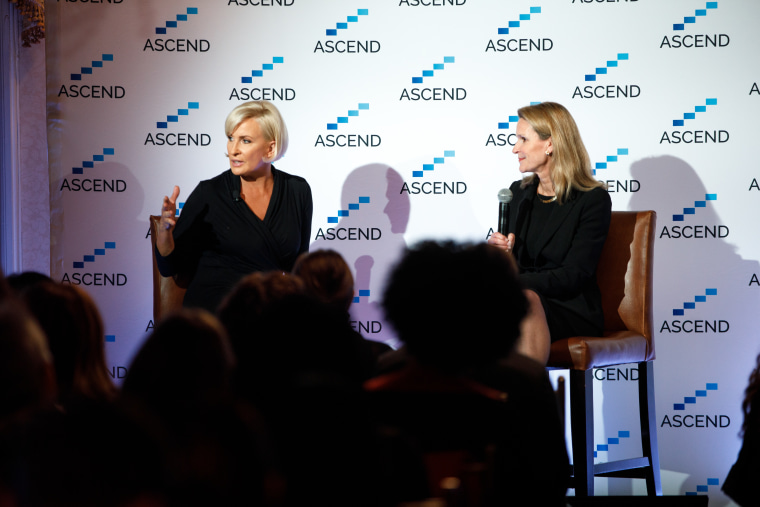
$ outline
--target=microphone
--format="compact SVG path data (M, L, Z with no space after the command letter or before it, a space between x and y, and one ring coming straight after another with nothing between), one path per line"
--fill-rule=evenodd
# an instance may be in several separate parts
M233 189L232 192L232 198L233 202L240 202L241 200L240 195L240 191L236 189ZM510 198L511 200L511 195Z
M512 191L507 188L503 188L498 193L499 209L498 228L498 232L506 236L508 232L509 212L508 205L511 201L513 197Z

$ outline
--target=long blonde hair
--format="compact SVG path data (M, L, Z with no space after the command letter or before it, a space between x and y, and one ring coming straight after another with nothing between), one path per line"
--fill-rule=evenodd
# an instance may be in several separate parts
M560 104L553 102L544 102L537 104L523 107L518 110L518 117L528 122L542 140L552 139L553 150L551 154L551 175L558 203L562 204L567 200L572 190L587 191L597 187L605 187L605 184L595 179L592 172L590 159L575 121L567 109ZM533 174L523 180L522 187L532 184L537 175Z

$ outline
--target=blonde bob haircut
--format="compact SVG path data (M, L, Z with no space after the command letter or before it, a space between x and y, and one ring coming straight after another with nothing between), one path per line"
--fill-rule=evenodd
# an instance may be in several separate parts
M288 132L284 121L279 111L271 102L265 101L251 101L239 105L232 110L228 115L225 121L225 135L229 138L232 134L242 122L252 118L256 120L266 140L275 142L275 149L274 156L265 162L273 162L283 157L287 151L288 143Z
M550 157L550 166L551 176L558 203L561 204L568 199L572 190L587 191L597 187L605 187L604 183L595 179L592 172L590 159L575 121L567 109L560 104L552 102L544 102L518 109L518 117L524 119L535 131L541 140L551 139L553 148ZM523 188L533 182L537 175L533 174L523 180L522 184Z

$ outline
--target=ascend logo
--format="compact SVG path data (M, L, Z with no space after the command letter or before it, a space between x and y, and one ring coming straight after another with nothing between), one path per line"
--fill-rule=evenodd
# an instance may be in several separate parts
M669 415L665 415L661 424L661 428L666 426L670 428L683 428L687 429L696 428L726 428L730 426L730 418L728 415L712 414L682 414L679 412L686 412L687 408L698 407L700 410L702 403L698 400L704 400L708 398L708 393L718 390L718 383L707 383L704 389L695 390L694 396L687 396L683 398L683 402L677 402L673 404L673 414Z
M148 38L144 44L143 51L162 52L208 52L211 46L209 41L205 39L165 38L156 38L152 39ZM166 21L164 25L155 28L156 35L168 35L167 29L177 29L180 23L188 22L188 16L198 15L198 8L189 6L184 14L177 14L175 19Z
M123 192L127 190L127 185L126 181L119 179L81 178L64 178L59 191L81 192ZM82 161L81 167L72 167L72 175L83 175L85 169L90 169L94 168L96 162L103 162L106 156L113 156L115 152L114 148L103 148L102 153L93 155L90 160L86 160Z
M121 273L81 272L78 270L84 270L92 264L97 262L97 259L105 256L109 250L114 250L116 246L115 242L105 242L103 248L95 248L93 254L87 254L83 255L82 260L73 262L72 266L75 271L72 273L65 272L60 283L67 283L76 285L95 286L123 286L127 284L127 276Z
M641 183L637 180L627 180L607 179L599 178L599 176L606 176L606 171L611 165L618 162L620 157L627 156L630 151L626 148L618 148L614 154L606 156L605 160L600 162L595 163L592 172L601 181L607 184L607 191L610 193L633 193L640 191ZM598 171L604 171L601 175Z
M382 239L382 230L376 227L368 227L364 228L358 227L329 227L325 229L320 228L317 232L315 240L326 240L331 241L335 240L342 241L376 241ZM337 216L327 217L327 224L338 224L341 218L345 218L349 217L351 212L357 212L361 209L362 205L370 205L370 196L359 196L356 202L352 202L348 204L348 209L342 209L337 211ZM366 295L370 295L368 291Z
M584 99L625 98L636 98L640 96L641 90L640 86L633 84L627 85L596 85L576 86L572 96L573 99L580 98ZM629 59L629 53L618 53L615 60L607 60L605 66L596 67L593 74L585 74L584 79L585 82L597 82L597 77L609 75L609 70L618 68L621 62L627 62Z
M664 131L661 137L660 143L677 144L683 143L692 144L726 143L730 137L729 132L725 130L675 130L670 132ZM681 118L674 119L672 123L672 127L684 127L687 120L695 120L697 117L697 113L706 113L708 106L717 106L718 102L717 98L707 98L704 105L696 105L693 112L685 112Z
M290 7L294 5L295 0L228 0L227 5L243 6L262 7Z
M121 4L124 0L63 0L64 3L75 3L88 4L86 3L93 4ZM57 0L58 4L62 0Z
M382 141L381 136L377 134L328 134L326 135L318 134L314 147L318 146L330 148L334 147L341 148L374 147L379 147ZM349 119L359 117L361 111L365 111L369 110L369 103L359 103L357 109L349 110L346 116L338 116L336 122L327 123L326 127L328 131L337 131L340 125L348 125Z
M452 194L464 194L467 190L467 186L465 182L459 181L453 181L449 182L441 181L424 181L426 182L413 181L410 185L404 180L399 194L431 194L435 195ZM443 157L434 157L432 163L423 164L421 170L416 170L412 172L412 178L422 178L427 174L431 174L435 170L437 165L441 165L445 163L446 158L451 158L455 157L455 150L445 150Z
M421 100L426 101L442 101L449 100L460 101L466 99L467 93L464 88L423 88L415 87L410 89L404 88L402 92L399 100L404 100L417 101ZM451 64L455 63L455 56L445 56L442 62L434 63L431 69L423 70L420 76L416 76L412 77L412 84L422 84L426 78L434 78L436 71L443 71L446 64Z
M548 38L535 39L527 38L501 38L497 39L489 39L485 51L486 53L490 51L497 52L521 52L544 51L549 51L553 49L553 41ZM517 20L509 20L506 27L500 27L497 31L498 35L505 35L510 34L510 31L521 27L521 23L531 20L531 15L541 14L541 6L530 7L529 13L520 14Z
M707 478L706 483L697 485L695 491L685 491L684 494L686 496L697 496L703 493L709 493L709 486L720 486L720 478Z
M442 6L462 6L466 4L466 0L399 0L399 7L402 6L416 7L417 6L427 7Z
M609 451L610 446L618 445L621 443L621 439L626 439L630 438L630 431L618 431L618 437L608 437L605 444L597 444L594 453L594 458L597 458L599 452L605 452Z
M519 117L515 115L513 116L509 116L507 122L498 122L497 127L498 132L489 134L485 144L485 146L503 147L508 145L510 146L514 146L515 142L514 138L516 134L503 132L510 129L510 125L519 122Z
M370 290L363 289L358 291L358 295L355 296L352 301L354 304L358 304L362 302L362 297L364 297L366 302L366 300L371 296Z
M58 93L58 97L64 96L68 98L99 99L120 99L125 97L126 91L124 87L116 85L74 84L62 84ZM103 68L106 63L114 61L114 55L109 53L101 55L101 59L91 61L91 65L86 67L81 67L79 72L70 74L70 81L83 81L84 76L93 76L97 75L98 70Z
M127 377L128 371L127 367L121 366L114 366L107 370L112 379L123 379Z
M693 333L697 334L716 333L722 334L728 332L730 328L729 322L725 320L674 320L669 321L665 320L661 326L660 332L676 333ZM696 310L696 303L706 303L708 296L717 296L717 288L707 288L703 295L695 295L693 301L684 302L682 308L675 308L671 311L673 316L685 316L686 310Z
M295 90L291 88L247 87L233 88L229 96L228 100L266 100L270 101L281 100L287 101L294 100L296 95ZM241 77L241 84L252 84L254 79L263 78L266 73L275 69L275 65L284 64L284 57L276 56L272 58L272 62L262 64L261 69L255 69L250 71L250 75L245 75Z
M204 133L166 133L160 132L148 133L143 146L151 145L156 146L188 147L205 146L210 145L211 139L210 134ZM179 123L182 117L188 117L191 111L198 110L200 107L199 102L188 102L187 107L178 109L176 114L167 115L165 121L156 121L156 129L161 130L168 129L170 124Z
M727 225L686 225L682 226L678 225L669 226L665 225L661 231L659 238L678 239L723 239L729 236L730 231ZM684 222L687 216L696 216L697 209L706 208L708 202L717 201L717 194L705 194L705 200L694 201L694 207L683 208L683 214L675 214L672 216L673 222Z
M660 49L666 48L671 49L690 48L727 47L730 42L730 37L726 34L698 34L694 35L690 34L676 34L671 36L665 35L660 44ZM718 9L718 1L711 1L706 3L705 9L697 9L694 15L684 17L682 23L673 23L673 31L681 32L686 30L687 25L696 25L699 18L703 18L707 16L709 11Z
M378 53L381 49L381 45L379 41L373 40L332 40L328 39L323 41L317 41L313 52L346 54L347 53ZM335 28L330 28L326 30L326 37L337 37L340 32L348 30L350 25L359 22L361 16L369 16L369 9L358 9L356 15L347 16L346 22L337 22Z

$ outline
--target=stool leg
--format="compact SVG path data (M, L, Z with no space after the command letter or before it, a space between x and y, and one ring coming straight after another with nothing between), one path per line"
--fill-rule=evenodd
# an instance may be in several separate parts
M576 497L594 496L594 465L593 448L594 444L593 399L593 369L583 370L570 370L570 398L571 420L573 472L573 481Z
M649 496L661 496L662 492L657 436L657 426L655 404L653 370L653 365L651 361L638 363L639 378L638 379L640 420L642 447L643 456L649 459L649 466L646 471L646 478L647 492Z

